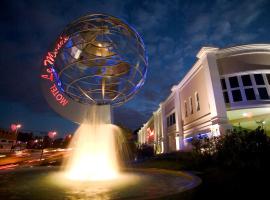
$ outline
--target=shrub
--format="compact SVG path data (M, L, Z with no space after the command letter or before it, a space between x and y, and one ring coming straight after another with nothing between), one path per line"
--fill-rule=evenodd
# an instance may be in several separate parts
M263 128L259 127L251 132L240 130L234 130L217 138L203 139L204 140L195 139L192 141L193 147L193 151L196 155L200 157L201 162L206 162L212 161L224 167L235 168L261 168L269 166L270 146L270 141L269 137L265 134Z
M247 132L249 131L237 131L235 130L227 134L220 138L219 144L217 148L216 158L217 162L227 167L246 168L258 168L265 167L270 163L268 163L270 152L270 140L264 132L264 130L259 127L253 131Z
M154 156L154 149L153 147L149 145L144 144L142 145L141 146L137 148L137 159L142 159L149 158Z

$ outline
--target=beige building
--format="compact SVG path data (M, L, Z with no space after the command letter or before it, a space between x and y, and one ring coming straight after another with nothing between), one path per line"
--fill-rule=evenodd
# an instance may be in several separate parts
M207 137L218 136L225 133L229 129L233 127L240 127L248 129L253 129L260 125L264 127L267 132L270 121L270 45L266 44L251 44L223 49L208 47L203 47L198 53L196 62L182 80L176 85L172 87L170 96L165 101L161 103L158 109L149 120L143 125L138 134L138 140L139 144L146 144L153 145L157 153L162 153L181 150L188 150L190 147L190 141L195 137Z

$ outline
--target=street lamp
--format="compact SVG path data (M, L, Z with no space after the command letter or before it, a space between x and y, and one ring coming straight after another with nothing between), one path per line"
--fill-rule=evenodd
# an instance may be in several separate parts
M15 147L17 145L18 135L18 129L22 127L22 125L20 124L11 124L11 130L15 132L15 138L16 136L15 143ZM13 147L14 149L14 145L12 145L11 149L11 151Z
M49 131L48 133L48 137L53 140L53 139L57 134L57 132L55 131ZM40 157L40 162L42 159L42 158L45 146L44 148L44 142L43 140L43 145ZM49 144L50 146L50 141Z
M51 140L52 138L52 143L53 145L53 141L55 137L57 134L57 132L55 131L50 131L48 134L48 136Z
M53 139L57 133L55 130L53 133Z
M57 135L57 132L55 131L49 131L48 133L48 137L52 139Z

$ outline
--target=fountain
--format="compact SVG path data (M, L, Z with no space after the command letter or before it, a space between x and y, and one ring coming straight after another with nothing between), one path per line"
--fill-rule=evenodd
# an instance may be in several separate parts
M71 145L74 150L70 158L65 164L65 170L68 178L75 180L100 180L117 178L119 168L117 160L116 138L120 133L119 129L114 125L112 125L111 116L111 109L122 104L132 98L137 91L141 88L145 80L147 69L147 59L142 39L135 30L122 21L114 17L102 14L93 14L84 16L68 25L61 34L52 51L48 52L43 64L42 79L44 93L47 100L57 112L72 120L81 124L76 132Z
M119 153L117 139L121 138L121 130L113 124L111 110L131 99L143 85L146 77L148 63L143 40L136 31L126 23L114 17L102 14L90 14L82 17L68 25L60 35L52 50L47 53L44 60L41 75L42 90L47 101L56 112L80 125L74 136L70 145L72 149L71 155L60 169L54 167L17 170L10 173L0 173L0 193L4 199L143 199L158 198L168 195L178 193L196 186L200 182L198 178L188 174L163 170L149 169L133 170L121 168L118 163Z
M70 146L70 147L74 149L70 157L64 165L64 169L66 174L66 177L73 180L105 180L114 179L118 177L119 173L119 169L116 152L117 152L116 145L116 136L121 133L118 127L107 122L103 120L110 116L110 107L107 105L103 106L92 106L89 116L77 130Z

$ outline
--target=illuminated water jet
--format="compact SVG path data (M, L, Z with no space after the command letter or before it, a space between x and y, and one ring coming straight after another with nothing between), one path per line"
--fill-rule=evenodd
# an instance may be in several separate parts
M68 178L74 180L105 180L118 178L117 177L119 173L119 168L117 160L116 138L120 131L118 127L114 125L110 124L111 120L110 105L104 105L102 106L91 106L91 109L89 109L89 113L83 124L80 125L73 138L70 147L72 147L73 151L70 157L67 161L65 165L65 173Z

